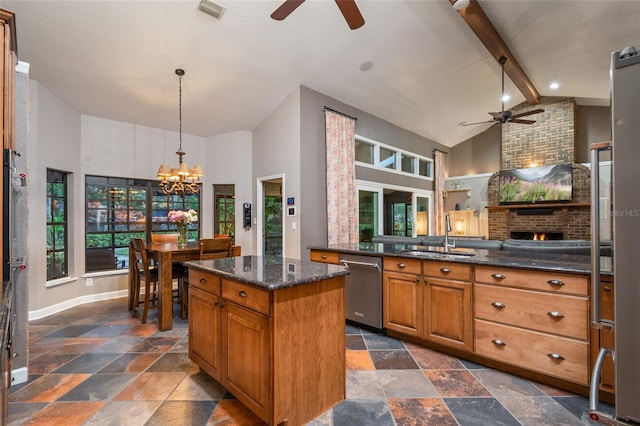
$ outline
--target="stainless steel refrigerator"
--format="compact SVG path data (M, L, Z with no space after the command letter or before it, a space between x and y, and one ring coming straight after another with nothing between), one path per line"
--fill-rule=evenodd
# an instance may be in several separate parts
M611 216L613 223L613 239L614 315L613 322L600 319L600 292L594 290L599 283L601 262L599 245L600 235L598 209L599 205L598 188L597 154L592 150L592 238L594 249L592 253L592 327L612 327L615 331L615 348L602 349L594 366L590 399L591 418L610 424L640 424L640 251L638 247L640 243L640 54L631 46L612 54L610 75L611 85L612 138L611 145L612 171L612 204ZM607 353L613 354L615 378L615 413L613 417L605 415L598 409L597 394L600 368Z

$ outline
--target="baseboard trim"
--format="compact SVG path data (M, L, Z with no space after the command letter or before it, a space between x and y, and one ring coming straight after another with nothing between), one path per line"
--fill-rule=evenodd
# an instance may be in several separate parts
M28 316L28 321L37 320L62 311L81 305L98 301L113 299L128 296L128 290L119 290L117 291L94 294L82 296L40 309L39 310L29 311Z
M27 367L20 367L22 368L18 368L11 371L12 380L11 385L15 385L27 382L28 378L28 371Z

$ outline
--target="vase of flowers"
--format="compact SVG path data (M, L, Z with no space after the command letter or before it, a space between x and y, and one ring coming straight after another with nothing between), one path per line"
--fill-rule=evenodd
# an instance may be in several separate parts
M197 213L194 209L190 209L186 211L177 210L175 211L170 211L167 216L168 222L176 224L178 232L178 240L177 244L179 248L184 248L187 244L187 235L188 225L193 222L197 220Z

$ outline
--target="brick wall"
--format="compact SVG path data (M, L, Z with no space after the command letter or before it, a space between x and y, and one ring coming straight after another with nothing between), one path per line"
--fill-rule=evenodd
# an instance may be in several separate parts
M575 203L588 203L590 199L590 169L575 163L575 132L577 128L576 117L577 108L573 98L542 97L540 105L533 106L522 104L512 109L515 113L540 108L546 112L526 117L536 120L536 124L507 124L502 126L501 169L521 168L564 163L573 163L573 195L571 205L553 207L551 215L519 215L517 209L489 209L488 216L489 239L509 240L511 231L553 232L563 232L563 239L590 239L590 210L588 204L581 206ZM498 206L498 172L489 179L487 206Z
M536 120L535 124L506 124L502 126L501 169L523 168L530 167L534 164L538 166L565 163L575 163L575 146L576 140L575 133L576 127L577 107L574 98L542 97L539 105L530 105L523 103L512 109L514 114L540 108L545 112L522 118Z

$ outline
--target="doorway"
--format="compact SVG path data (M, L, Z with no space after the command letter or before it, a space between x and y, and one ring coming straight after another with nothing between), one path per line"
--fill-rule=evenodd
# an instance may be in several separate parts
M258 179L258 225L257 229L258 237L258 254L267 256L271 255L276 256L281 256L284 252L284 237L283 233L284 225L284 213L283 199L284 175L277 175Z

